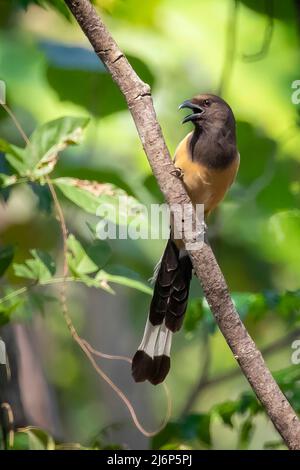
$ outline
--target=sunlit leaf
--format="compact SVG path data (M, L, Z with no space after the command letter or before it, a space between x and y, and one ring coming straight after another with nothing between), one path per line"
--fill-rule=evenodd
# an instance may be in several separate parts
M0 203L2 200L5 204L8 200L11 193L12 186L16 183L17 179L17 175L13 174L7 160L5 159L5 155L4 153L0 151Z
M53 184L58 187L65 197L81 208L85 211L94 215L97 214L101 220L105 220L110 221L116 224L126 225L133 222L142 227L147 226L147 220L140 204L136 199L128 195L122 190L110 184L104 184L92 181L64 177L51 180Z
M30 4L34 4L40 6L44 8L50 7L54 9L59 13L65 17L66 19L70 20L71 15L70 12L64 3L63 0L17 0L18 3L25 8L27 8Z
M37 205L39 210L48 214L52 213L51 212L53 201L48 185L42 185L35 182L30 182L29 185L31 189L37 198Z
M68 247L69 251L68 256L68 263L69 267L73 274L77 275L86 274L90 274L96 272L98 268L97 264L90 258L85 250L78 240L71 234L68 238Z
M86 117L64 117L46 123L38 127L33 133L30 138L30 142L26 147L25 151L26 157L26 162L30 171L36 178L50 173L53 169L57 161L57 154L62 151L69 145L77 144L81 141L84 129L87 125L90 119Z
M22 264L14 263L13 267L16 276L31 279L37 282L44 283L48 281L52 278L55 273L56 269L55 263L49 254L40 250L31 250L32 258L27 260Z
M153 290L143 282L136 273L123 267L112 266L108 269L112 272L101 269L110 257L111 252L109 247L104 241L97 241L86 248L71 234L68 238L68 265L73 276L89 287L94 287L103 289L114 295L114 291L110 285L110 283L129 287L144 293L151 295Z
M96 214L100 204L104 203L108 201L113 201L113 198L118 195L118 190L111 185L90 181L64 177L51 180L69 200L87 212L92 214Z
M269 260L274 262L281 263L289 269L298 269L300 261L299 243L300 231L300 212L297 208L292 210L282 211L276 213L266 221L266 228L267 230L265 240L263 241L264 251Z
M153 438L152 444L152 448L157 449L168 448L173 449L177 446L179 441L183 446L190 441L197 440L206 446L211 447L211 442L210 427L211 417L209 413L205 414L198 413L200 414L195 414L189 415L176 422L169 422L163 430Z
M123 1L115 2L113 9L113 15L120 18L124 21L126 21L130 24L142 26L146 26L150 27L155 21L157 13L158 8L162 0L153 0L144 3L143 8L140 8L139 0L126 0L126 2L121 2Z
M25 303L25 297L17 296L3 302L1 298L0 301L0 326L4 326L5 324L9 323L11 319L13 314L23 308ZM9 294L10 290L5 290L5 294Z
M0 174L0 188L6 188L16 183L17 179L17 176L15 175L8 175L1 173Z
M105 241L99 240L94 240L93 243L87 246L86 251L88 255L93 261L97 266L99 268L101 268L105 266L110 258L112 253L110 246Z
M9 144L9 143L2 139L0 139L0 151L4 152L6 159L11 166L16 170L18 174L23 176L27 174L28 170L28 164L26 161L26 154L25 150L14 145Z
M27 176L31 178L36 179L48 174L54 169L58 157L58 153L64 150L67 146L77 144L81 141L84 129L89 122L89 118L85 117L64 117L48 122L36 128L31 136L30 141L25 149L20 148L10 144L2 139L0 141L0 151L5 152L5 158L14 169L22 176Z
M64 44L57 42L44 40L40 43L40 47L47 57L47 78L51 86L59 96L62 101L69 101L81 106L89 111L92 115L104 117L113 113L127 109L127 104L122 94L111 78L106 69L93 50L87 48ZM144 81L152 86L154 83L154 76L146 64L138 58L127 55L129 61L137 73Z
M180 423L181 434L183 439L187 440L198 439L203 443L209 446L211 445L210 423L211 418L209 413L201 413L197 414L193 414L189 415L183 419L182 423Z
M236 401L229 401L216 405L215 409L216 413L220 416L224 424L225 424L233 428L233 424L232 419L234 415L238 410L238 405Z
M140 291L149 295L152 295L153 291L151 288L141 281L137 280L138 279L128 277L123 275L119 275L111 274L105 271L102 270L98 272L96 276L96 280L101 283L105 282L108 283L110 282L114 284L117 284L135 289Z
M245 420L242 425L239 432L239 439L238 437L239 446L243 449L247 448L252 437L254 432L254 425L253 420L251 415L250 417Z
M18 433L25 433L28 437L28 448L31 450L55 450L55 442L51 435L44 430L33 426L29 426L27 427L18 429Z

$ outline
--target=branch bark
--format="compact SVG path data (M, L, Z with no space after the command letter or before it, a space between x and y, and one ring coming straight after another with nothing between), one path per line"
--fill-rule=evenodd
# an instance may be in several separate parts
M130 111L134 121L150 165L165 198L169 205L181 204L179 205L192 204L180 180L171 174L174 169L153 105L150 87L139 78L112 37L89 0L64 0L100 59L103 62L126 99ZM243 372L276 428L290 449L300 449L300 422L294 411L272 376L265 363L261 354L241 321L230 296L226 282L210 247L207 241L200 250L189 250L189 255L201 284L208 303L217 323ZM185 245L188 240L184 239Z

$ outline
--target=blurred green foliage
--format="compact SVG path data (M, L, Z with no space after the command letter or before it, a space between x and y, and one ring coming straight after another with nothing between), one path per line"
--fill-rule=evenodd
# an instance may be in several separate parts
M154 449L160 448L177 449L181 446L193 447L197 447L202 444L206 448L212 448L212 440L210 430L212 420L221 420L223 424L233 429L235 426L238 430L238 448L248 448L255 426L255 418L258 414L263 412L263 408L258 402L255 396L252 392L244 392L236 401L230 400L214 406L208 413L202 414L192 414L187 416L176 422L170 422L162 432L155 436L152 442ZM299 368L293 367L289 367L274 374L275 379L292 404L296 412L300 413L300 372ZM238 422L237 417L242 417L242 421ZM281 443L279 440L276 445L279 447Z
M55 222L51 197L44 176L50 175L66 215L69 230L68 257L71 280L89 289L96 288L102 303L115 291L121 302L110 315L118 318L124 305L128 306L127 328L140 338L152 288L146 282L164 246L164 241L122 240L100 242L94 239L95 207L108 200L113 203L118 195L129 195L129 204L162 202L162 197L151 173L123 97L89 46L61 0L3 0L0 6L0 78L7 84L7 102L17 115L34 148L28 149L5 110L0 110L0 176L1 223L0 274L1 278L0 325L15 321L34 321L35 312L42 312L46 328L56 336L51 356L45 352L46 374L56 390L67 441L81 442L84 448L104 448L123 445L104 430L121 424L105 410L105 395L96 388L59 317L60 307L49 288L59 281L61 256L60 232ZM299 106L292 103L292 81L299 79L299 5L295 0L258 2L254 0L150 0L142 5L136 0L94 0L95 4L135 69L152 87L155 107L171 152L188 130L180 126L177 104L197 93L222 89L236 116L241 165L236 183L220 208L210 220L209 230L212 246L231 289L239 314L260 346L268 345L299 327L300 298L299 211L300 185L299 145ZM198 352L199 344L210 351L209 378L230 372L235 363L215 324L198 284L194 281L184 328L186 334L175 338L171 374L168 380L174 403L172 421L151 442L152 448L274 448L282 445L274 431L266 425L262 408L241 378L212 387L195 398L188 414L177 419L198 379L204 356ZM288 345L267 359L276 379L296 410L300 413L299 366L290 364L292 349ZM78 444L65 444L45 431L30 426L15 435L15 448L78 448ZM90 300L76 289L70 290L68 301L80 329L90 325L86 314ZM158 419L166 412L156 391L147 389L150 416ZM232 30L227 27L235 10L236 32L235 47L230 48ZM137 344L126 344L125 354L132 354ZM128 372L127 384L132 395L135 389ZM121 353L113 335L114 354ZM81 145L68 149L70 143Z

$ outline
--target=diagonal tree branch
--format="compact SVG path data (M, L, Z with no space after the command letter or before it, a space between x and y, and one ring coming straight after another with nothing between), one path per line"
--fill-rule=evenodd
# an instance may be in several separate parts
M153 106L150 87L139 78L119 48L89 0L64 0L93 47L95 52L105 65L123 94L133 118L150 165L168 204L173 205L192 204L180 180L173 175L174 168ZM287 445L291 449L300 449L300 422L294 411L284 395L279 388L267 367L260 352L242 323L231 299L226 282L210 247L206 241L200 250L189 250L189 254L211 310L226 340L242 370L273 423ZM189 241L184 237L185 244Z

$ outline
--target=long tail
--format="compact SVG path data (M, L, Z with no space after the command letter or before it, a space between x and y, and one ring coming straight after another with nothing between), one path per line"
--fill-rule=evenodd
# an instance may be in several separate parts
M132 361L132 374L135 381L140 382L148 380L155 385L160 383L164 380L168 373L170 368L170 354L172 338L173 333L177 331L181 328L187 305L191 277L192 275L192 265L190 259L185 250L179 250L170 238L167 245L163 256L155 283L154 291L142 341Z

